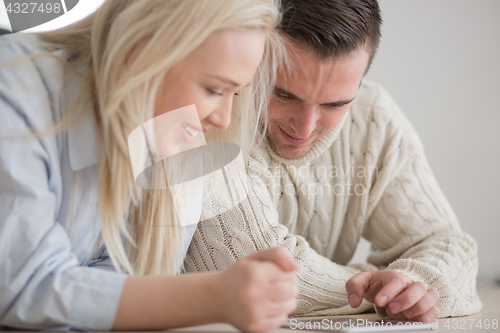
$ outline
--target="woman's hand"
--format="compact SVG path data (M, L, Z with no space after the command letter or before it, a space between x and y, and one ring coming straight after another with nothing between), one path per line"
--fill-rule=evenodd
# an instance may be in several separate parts
M297 291L295 283L295 271L298 266L285 248L272 248L240 259L225 272L216 272L185 274L174 276L130 276L126 280L112 330L154 330L206 324L218 322L227 322L242 330L255 332L269 330L279 327L296 307L295 298Z
M364 298L380 307L384 307L388 316L395 320L405 320L425 322L432 322L436 321L439 315L439 310L434 306L439 298L439 294L434 288L427 289L423 283L419 282L414 282L402 272L382 270L384 271L367 272L359 273L347 281L346 288L350 305L354 308L359 306Z
M277 247L271 249L258 252L239 260L226 271L221 274L220 288L216 294L217 300L222 304L220 308L223 321L227 322L244 331L257 332L270 330L278 327L286 320L288 315L296 309L296 303L297 287L295 283L295 271L299 266L285 248Z

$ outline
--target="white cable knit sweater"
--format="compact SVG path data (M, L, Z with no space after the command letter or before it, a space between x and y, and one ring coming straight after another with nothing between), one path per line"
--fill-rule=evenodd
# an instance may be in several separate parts
M281 245L287 248L299 262L297 281L300 290L296 315L335 315L359 313L374 307L366 301L357 309L352 309L348 303L345 287L345 282L357 272L381 269L397 270L439 291L440 298L437 304L441 317L466 315L478 312L483 307L476 293L477 251L475 241L467 234L461 231L458 221L435 179L425 157L422 145L414 129L385 90L375 83L364 81L351 108L341 123L325 134L303 158L292 160L279 157L266 142L265 146L255 150L246 162L247 172L250 176L248 198L228 212L201 222L190 246L185 262L186 271L201 271L224 270L239 258L259 250ZM354 253L361 236L371 242L373 251L368 259L369 264L356 264L347 266ZM212 212L215 199L210 202ZM383 316L383 309L376 309Z

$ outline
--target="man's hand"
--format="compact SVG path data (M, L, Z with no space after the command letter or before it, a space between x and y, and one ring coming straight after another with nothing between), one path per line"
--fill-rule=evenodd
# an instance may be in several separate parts
M354 308L360 306L363 298L370 302L374 303L380 307L384 307L389 317L395 320L405 320L425 322L432 322L436 321L439 315L439 310L434 306L439 298L439 293L434 289L427 289L423 283L419 282L414 282L403 273L395 271L377 271L373 272L360 272L346 282L346 289L350 305Z

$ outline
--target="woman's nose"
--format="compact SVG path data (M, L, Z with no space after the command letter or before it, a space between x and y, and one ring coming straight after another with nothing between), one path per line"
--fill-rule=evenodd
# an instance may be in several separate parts
M232 103L233 99L231 97L224 100L210 116L209 120L212 125L220 129L224 129L228 128L231 122Z

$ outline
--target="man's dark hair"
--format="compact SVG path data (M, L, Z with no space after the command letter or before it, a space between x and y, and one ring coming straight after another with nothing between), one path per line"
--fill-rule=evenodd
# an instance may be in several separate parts
M370 64L377 50L381 36L380 29L382 21L379 6L377 0L281 0L283 15L279 28L283 33L294 41L310 49L317 54L320 60L345 56L364 46L370 54Z

